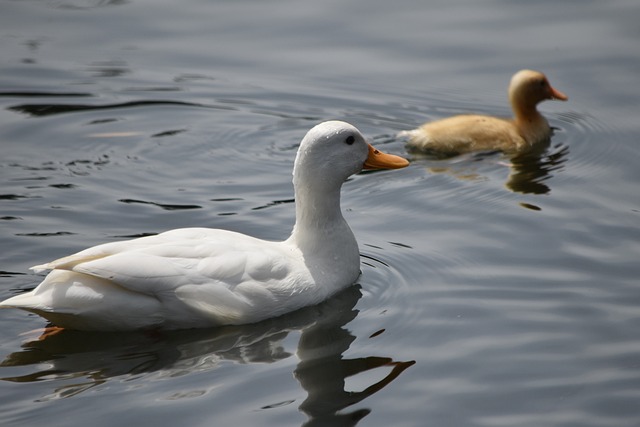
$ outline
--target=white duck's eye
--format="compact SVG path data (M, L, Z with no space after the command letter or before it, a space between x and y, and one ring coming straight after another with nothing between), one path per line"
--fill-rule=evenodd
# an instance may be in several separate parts
M352 134L345 139L345 142L347 145L351 145L355 142L355 138Z

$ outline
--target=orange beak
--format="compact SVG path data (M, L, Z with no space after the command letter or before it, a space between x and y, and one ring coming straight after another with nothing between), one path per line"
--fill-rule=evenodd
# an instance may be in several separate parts
M550 97L551 99L564 101L568 100L568 96L566 95L562 92L557 90L551 86L549 84L550 93Z
M365 169L396 169L403 168L409 165L409 161L401 157L381 152L369 144L369 153L363 167Z

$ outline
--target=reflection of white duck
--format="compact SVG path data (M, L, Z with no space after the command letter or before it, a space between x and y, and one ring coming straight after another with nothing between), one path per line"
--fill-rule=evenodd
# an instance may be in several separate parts
M405 159L379 152L369 145L356 128L344 122L330 121L321 124L310 130L301 142L295 162L293 176L296 200L296 223L289 238L281 242L266 241L226 230L199 228L178 229L147 237L99 245L49 263L33 267L36 271L48 269L54 270L33 291L12 297L0 303L0 307L15 307L36 313L58 326L86 330L124 330L144 328L160 328L173 329L251 323L318 303L355 282L359 274L359 250L354 236L340 211L340 191L342 184L348 177L364 168L400 168L409 164Z
M223 361L235 361L237 374L245 371L240 365L255 363L261 364L278 362L291 357L295 340L286 339L291 331L299 331L296 354L298 361L293 373L308 396L298 407L310 417L303 425L355 426L360 418L370 413L370 409L355 409L350 412L346 409L380 391L415 363L414 361L396 361L388 357L368 357L348 358L345 354L356 339L346 326L359 312L354 308L361 295L360 286L350 286L320 304L307 307L288 314L253 324L177 331L141 331L102 333L66 330L46 334L23 344L20 351L10 354L0 363L0 367L11 369L19 366L19 376L2 377L3 382L29 383L50 379L40 391L46 393L37 400L48 401L76 396L95 387L126 375L131 376L128 388L133 384L141 384L158 378L170 379L189 374L209 372L218 368ZM347 378L366 372L367 387L359 391L345 390ZM189 393L225 394L229 391L217 386L207 391L195 389ZM231 386L253 386L253 379L246 377ZM278 406L289 402L273 401L263 408ZM265 390L262 402L272 398L271 390ZM68 378L83 379L69 383Z
M529 70L521 70L512 77L509 87L509 98L514 115L513 119L506 119L482 115L460 115L424 124L417 129L401 132L400 136L409 136L407 146L409 150L453 155L473 151L488 151L523 152L538 144L548 141L551 135L551 130L547 121L537 110L537 104L547 99L568 100L567 96L551 86L543 73Z

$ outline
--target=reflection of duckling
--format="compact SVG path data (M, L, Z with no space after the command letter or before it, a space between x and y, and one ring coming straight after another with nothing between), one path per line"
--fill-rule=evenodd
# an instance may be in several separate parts
M548 194L552 189L544 182L552 177L555 172L563 168L563 164L566 162L569 151L568 147L560 145L547 151L542 155L528 153L512 157L510 165L510 173L505 185L506 188L514 192L524 194Z
M416 129L401 132L399 136L409 136L407 146L410 151L423 152L446 155L453 155L474 151L492 151L497 150L511 153L524 152L536 145L548 141L551 135L551 130L547 121L537 110L537 104L547 99L568 100L567 96L551 86L543 73L529 70L521 70L512 77L509 87L509 98L514 115L513 119L505 119L482 115L460 115L425 124Z

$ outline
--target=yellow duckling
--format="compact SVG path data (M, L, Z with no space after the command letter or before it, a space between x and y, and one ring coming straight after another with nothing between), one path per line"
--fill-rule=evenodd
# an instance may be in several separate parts
M530 70L521 70L512 77L508 93L514 116L510 119L481 115L460 115L424 124L416 129L402 132L398 135L410 137L407 143L408 151L447 155L453 155L476 151L502 151L508 153L519 153L527 151L538 145L549 141L552 132L547 121L537 110L537 104L548 99L567 101L568 97L551 86L543 73Z

